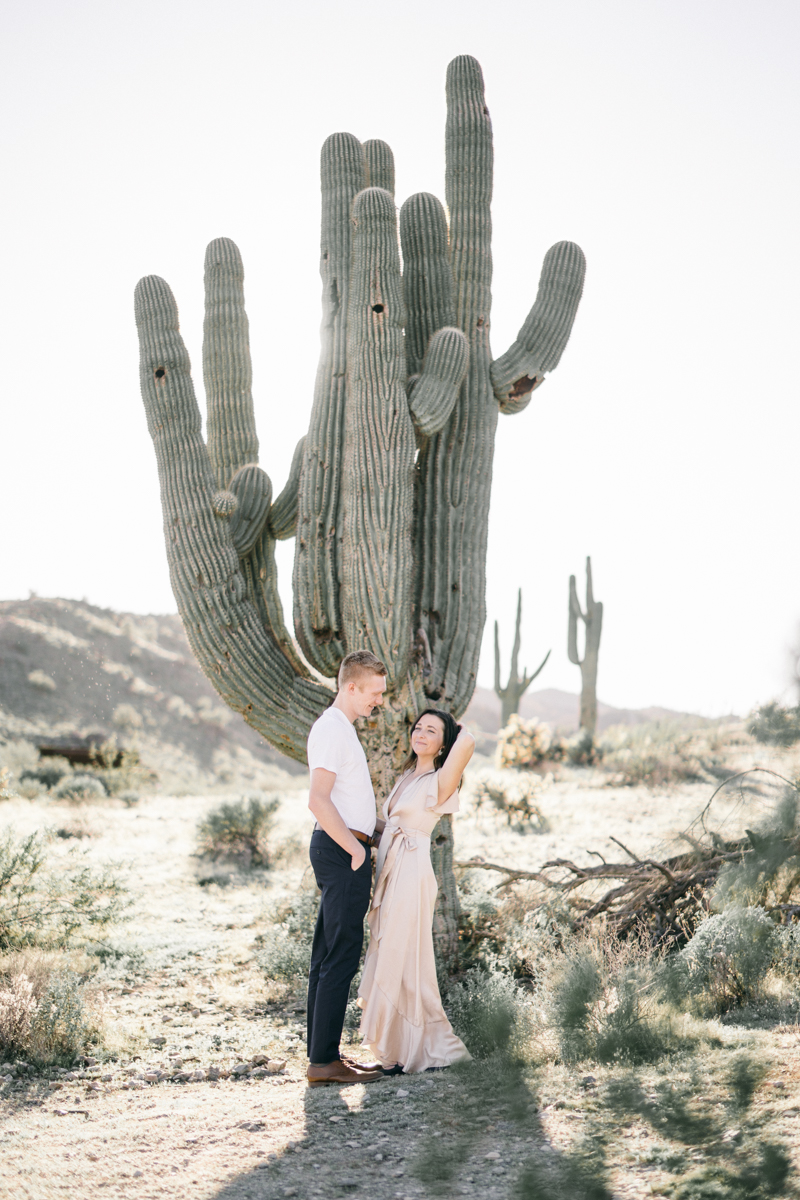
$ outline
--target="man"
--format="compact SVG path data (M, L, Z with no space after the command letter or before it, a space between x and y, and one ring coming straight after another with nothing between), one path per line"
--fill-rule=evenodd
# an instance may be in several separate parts
M340 1042L351 982L358 968L363 940L363 921L369 905L372 874L370 848L375 843L376 803L365 754L353 724L382 704L386 683L386 666L369 651L357 651L346 655L339 670L337 695L331 707L315 722L308 737L308 761L311 777L309 808L317 821L310 845L310 860L322 894L312 947L308 992L307 1014L308 1086L371 1082L383 1077L379 1064L367 1066L340 1057Z

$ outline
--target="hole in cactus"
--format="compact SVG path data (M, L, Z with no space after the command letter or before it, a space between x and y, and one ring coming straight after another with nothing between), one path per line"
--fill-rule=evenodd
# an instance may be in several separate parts
M159 367L154 372L156 380L161 380L166 376L166 371L163 367Z
M519 398L527 394L533 390L542 379L538 376L532 378L524 376L515 382L509 392L509 398L514 399Z
M384 310L384 306L381 304L377 304L371 307L374 313L381 314Z

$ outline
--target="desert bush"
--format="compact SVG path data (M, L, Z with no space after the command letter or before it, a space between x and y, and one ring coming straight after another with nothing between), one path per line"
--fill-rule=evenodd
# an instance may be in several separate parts
M6 742L0 742L0 767L5 767L13 777L18 779L22 771L35 767L39 762L40 757L38 749L30 742L24 739L13 739Z
M258 949L256 958L259 965L269 978L291 984L308 975L313 937L319 904L319 895L315 892L301 892L275 907L269 915L273 923L271 927L257 938Z
M782 747L789 747L800 741L800 706L787 708L774 701L758 707L750 715L747 722L747 730L759 743Z
M33 834L17 840L10 830L0 841L0 948L65 946L77 940L87 939L120 917L126 905L125 890L117 878L108 870L96 870L81 864L74 854L63 855L56 861L48 861L48 844L41 835Z
M49 789L59 784L64 777L71 775L72 771L70 764L66 759L51 759L40 764L35 767L22 770L19 776L20 782L33 781L42 784L44 788Z
M603 1063L651 1061L666 1053L674 1041L670 1016L663 1004L658 989L658 960L635 938L622 944L603 932L593 937L572 940L544 983L547 1013L558 1038L562 1059L568 1063L588 1059Z
M524 1041L529 1032L529 999L510 975L490 964L488 969L471 969L459 980L448 987L444 1002L447 1014L455 1031L468 1047L474 1058L483 1059L499 1051L507 1050L512 1040L518 1043Z
M470 787L478 810L487 807L505 818L508 825L520 829L526 828L541 832L546 829L546 821L536 803L536 798L545 786L540 776L508 770L481 770L471 776Z
M78 802L95 799L102 799L107 797L108 793L102 781L96 774L82 773L75 773L63 778L53 790L53 794L56 799Z
M690 941L667 967L670 977L670 994L674 1000L694 999L703 1010L721 1014L736 1006L756 1000L762 991L766 976L781 948L779 928L762 907L732 907L701 922Z
M496 755L497 768L509 768L518 769L531 768L548 759L558 759L563 757L563 741L554 737L548 725L535 719L525 720L517 712L511 716L507 726L500 731Z
M17 1057L41 1066L56 1063L70 1064L85 1048L87 1041L98 1033L88 1013L85 986L75 972L62 962L47 956L11 955L0 968L0 1054L9 1059Z
M267 837L274 826L274 817L279 805L278 798L264 799L259 793L233 801L222 802L209 811L197 824L198 854L219 859L237 859L243 867L269 865L270 859Z

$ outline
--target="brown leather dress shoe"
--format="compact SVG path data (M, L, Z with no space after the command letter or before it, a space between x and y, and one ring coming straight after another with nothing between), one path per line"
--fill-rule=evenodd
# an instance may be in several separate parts
M331 1084L338 1085L373 1082L383 1078L382 1071L368 1071L361 1069L357 1070L341 1060L321 1065L309 1064L307 1070L308 1087L322 1086Z

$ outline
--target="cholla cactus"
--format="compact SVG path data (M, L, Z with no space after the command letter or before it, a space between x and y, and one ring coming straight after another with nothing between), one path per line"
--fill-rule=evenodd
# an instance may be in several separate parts
M422 192L405 201L398 221L404 268L401 276L392 153L387 144L334 133L322 148L322 348L308 433L296 450L287 483L277 498L258 458L242 262L236 245L223 237L207 247L203 364L208 406L208 441L205 445L186 351L179 332L177 305L165 281L150 275L136 290L141 389L158 462L167 550L174 592L192 650L220 696L274 746L303 762L309 726L331 702L331 691L308 671L283 623L274 558L275 540L295 536L294 629L305 659L324 677L332 678L345 652L366 647L384 659L389 669L386 704L370 724L364 741L378 792L386 794L406 754L410 723L432 700L460 717L473 693L485 616L485 561L494 440L498 414L520 412L549 371L557 366L570 334L583 286L584 256L574 243L560 241L545 256L537 298L510 350L495 360L490 350L492 134L480 65L463 55L448 66L445 185L448 213L434 196ZM449 818L442 820L435 864L441 888L436 941L455 947L457 911Z
M473 775L471 782L471 791L478 809L488 806L503 816L509 825L524 825L541 832L546 828L546 821L535 800L544 788L546 782L537 775L524 775L516 771L484 769Z
M553 752L560 756L561 744L554 740L549 726L535 719L525 720L517 713L513 713L506 727L500 732L496 754L496 760L498 768L510 768L523 769L531 767L546 759L553 757Z

